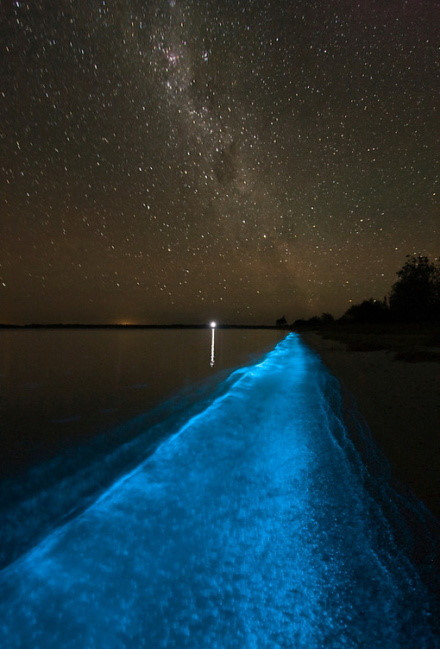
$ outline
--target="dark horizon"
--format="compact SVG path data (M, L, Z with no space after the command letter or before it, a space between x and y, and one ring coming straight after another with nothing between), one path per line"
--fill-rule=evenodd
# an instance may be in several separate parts
M0 329L42 329L46 328L51 329L113 329L192 329L212 329L211 323L192 323L188 324L182 323L163 324L157 323L153 324L131 323L109 323L105 324L101 323L26 323L22 324L12 323L0 323ZM280 326L275 324L270 325L266 324L244 324L222 323L216 323L215 329L287 329L289 325Z

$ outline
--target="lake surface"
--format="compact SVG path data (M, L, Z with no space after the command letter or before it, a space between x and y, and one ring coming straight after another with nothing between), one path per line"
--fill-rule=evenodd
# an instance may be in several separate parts
M17 557L65 519L76 515L117 478L151 453L162 440L173 433L179 425L211 401L232 369L254 362L286 335L276 330L209 330L0 330L1 431L0 442L0 568Z
M203 380L210 387L223 376L225 371L249 362L268 350L284 335L280 332L268 330L215 330L214 364L211 360L212 335L210 330L0 330L0 351L1 411L2 427L0 476L8 476L56 454L69 446L73 446L134 416L151 410L155 405L186 388L190 391Z
M3 507L4 568L0 573L0 646L7 648L206 649L438 649L440 645L438 622L438 524L419 502L391 485L386 463L374 447L367 429L353 407L347 413L337 380L329 374L317 356L294 333L271 345L271 351L212 383L210 333L204 341L209 370L199 387L166 402L153 423L148 414L135 417L138 428L129 428L123 444L123 424L106 449L91 436L78 452L54 457L23 474L32 486L25 498L16 481L10 480L9 496L16 504ZM43 488L37 488L47 474L59 476ZM14 561L10 562L22 535L26 537ZM96 494L96 481L103 481L100 493Z

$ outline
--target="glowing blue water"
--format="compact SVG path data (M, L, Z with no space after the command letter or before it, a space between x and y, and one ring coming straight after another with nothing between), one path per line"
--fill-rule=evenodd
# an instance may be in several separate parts
M259 364L233 373L226 393L193 418L128 475L118 481L99 500L0 573L1 648L73 648L261 649L293 648L432 649L440 646L432 617L433 605L419 572L409 557L414 549L413 531L399 516L399 500L381 474L371 476L356 451L343 424L338 387L315 356L293 335L289 335Z

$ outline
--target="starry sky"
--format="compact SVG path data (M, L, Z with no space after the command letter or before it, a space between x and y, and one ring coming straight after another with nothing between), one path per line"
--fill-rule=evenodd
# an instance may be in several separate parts
M340 316L352 303L387 294L407 254L424 254L433 259L439 254L437 181L440 12L437 0L2 0L0 4L0 322L188 323L210 321L271 324L284 314L289 321L328 311Z

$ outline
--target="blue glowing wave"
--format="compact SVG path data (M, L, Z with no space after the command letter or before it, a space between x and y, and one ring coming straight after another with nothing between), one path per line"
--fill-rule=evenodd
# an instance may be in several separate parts
M433 649L440 646L434 618L436 604L426 585L427 569L435 555L435 524L421 506L394 493L361 424L355 432L369 451L367 464L359 454L354 438L346 427L339 386L315 356L292 333L258 364L230 375L224 393L186 423L141 464L113 484L91 507L58 529L0 574L1 609L0 647L64 648L271 649ZM414 520L421 531L426 529L424 559L414 560ZM404 512L412 511L411 526Z
M151 410L97 435L85 444L70 448L52 459L32 468L26 473L0 481L0 570L9 564L47 535L54 528L80 513L96 500L118 477L139 464L139 458L147 458L164 439L175 433L179 427L192 413L201 411L220 393L228 389L228 381L220 382L224 372L200 383L188 386Z

